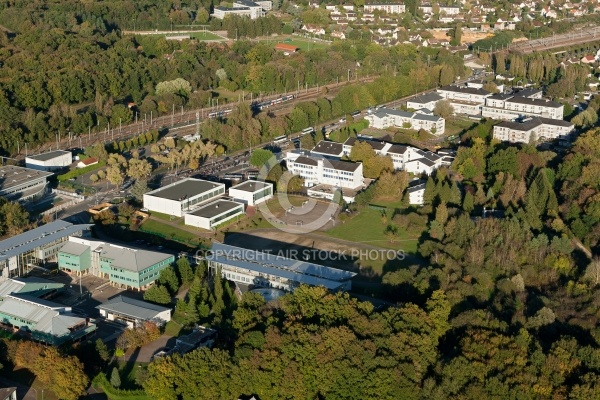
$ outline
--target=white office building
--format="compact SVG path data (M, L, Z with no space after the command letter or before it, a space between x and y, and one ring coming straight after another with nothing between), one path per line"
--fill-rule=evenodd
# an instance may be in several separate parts
M219 225L244 214L244 204L224 199L220 199L205 205L190 213L185 214L184 220L186 225L192 226L208 230L212 230Z
M191 178L186 179L176 182L143 195L143 204L146 209L157 212L177 217L181 217L187 212L191 211L205 203L215 199L225 193L225 184Z
M367 13L373 12L377 10L385 12L389 14L397 14L404 13L406 9L405 5L403 3L393 2L388 3L384 2L376 2L372 3L366 4L365 3L363 11Z
M433 134L440 135L444 133L445 129L445 119L438 116L418 112L414 113L404 111L385 108L381 108L375 112L365 117L371 127L378 129L385 129L390 127L394 127L418 130L423 129Z
M235 200L248 206L253 206L266 201L273 197L273 186L271 183L259 181L254 181L250 180L231 187L228 191L229 196Z
M304 178L305 186L310 187L321 184L329 185L341 188L355 189L364 186L363 167L362 163L358 163L329 159L322 157L309 156L299 152L288 152L286 160L287 168L293 175L297 175Z
M53 171L68 167L72 164L72 153L69 151L58 150L36 155L28 156L25 158L26 167L31 169L45 171Z
M504 121L493 127L493 137L498 140L516 143L526 143L564 138L568 137L574 131L574 125L569 122L561 120L535 117L529 118L521 122Z
M351 272L308 262L291 259L268 253L213 242L212 248L205 257L208 262L208 269L211 274L215 274L220 270L221 276L226 279L253 287L264 287L280 289L287 291L293 291L301 285L318 286L324 287L332 291L346 291L351 290L351 279L357 274Z
M223 19L228 15L233 15L244 16L252 19L256 19L265 16L266 12L272 10L272 1L257 1L239 0L235 0L231 7L216 6L211 16L218 19Z

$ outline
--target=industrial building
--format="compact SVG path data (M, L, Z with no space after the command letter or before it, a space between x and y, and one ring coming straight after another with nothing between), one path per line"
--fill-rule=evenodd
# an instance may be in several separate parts
M190 213L185 214L185 224L188 225L204 229L211 230L217 226L237 217L244 214L244 205L245 204L224 199L220 199L201 207Z
M33 340L53 345L60 345L65 343L79 340L93 333L96 329L95 324L89 323L86 319L73 314L71 307L36 298L32 296L17 294L9 294L2 297L0 303L0 327L5 330L17 330L22 334L26 334Z
M52 173L33 169L9 165L0 167L0 196L12 201L17 201L22 202L41 197L45 194L47 185L47 179Z
M333 291L346 291L351 290L351 279L357 274L352 272L283 257L268 253L213 242L212 248L205 257L208 262L208 268L210 273L214 274L220 271L222 277L235 282L255 287L269 287L288 291L292 291L300 285L321 286Z
M50 171L59 170L68 167L73 163L71 151L57 150L46 153L28 156L25 159L26 167L37 170Z
M109 243L81 238L71 237L68 242L61 247L58 256L58 266L60 270L79 275L90 274L109 280L111 285L127 289L146 290L159 276L160 272L176 260L173 255L164 253L126 247Z
M228 191L229 197L233 198L233 199L249 206L254 206L260 203L267 201L273 197L273 184L267 182L257 181L247 181L231 187Z
M110 321L120 321L126 323L130 328L134 328L145 322L151 322L161 326L171 320L171 309L166 307L127 297L121 295L111 299L96 307L99 311L101 316Z
M71 236L87 236L93 224L82 224L76 225L62 220L58 220L4 240L0 242L0 277L18 277L26 274L33 266L56 260L58 251L69 238Z
M191 178L186 179L173 183L145 194L143 197L143 204L145 209L177 217L182 217L186 212L190 212L201 205L217 198L225 193L225 184Z

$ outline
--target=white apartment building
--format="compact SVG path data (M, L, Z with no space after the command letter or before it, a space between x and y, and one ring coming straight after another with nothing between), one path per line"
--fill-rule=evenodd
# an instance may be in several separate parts
M297 175L304 178L305 186L310 187L320 184L324 184L342 188L355 189L363 186L364 182L363 173L363 167L362 163L357 163L304 155L299 152L288 152L286 159L287 168L293 175Z
M504 121L494 127L493 132L493 137L498 140L502 141L506 141L514 143L526 143L538 141L543 141L564 138L568 136L574 129L574 125L569 122L561 120L535 117L519 122Z
M399 14L405 12L405 5L401 3L396 3L374 2L376 3L364 4L364 12L373 12L376 10L383 11L389 14Z
M444 133L445 129L445 120L442 118L437 116L420 113L413 113L385 108L380 108L378 111L365 117L370 126L379 129L385 129L391 127L395 127L413 129L418 130L423 129L433 134L440 135Z
M264 17L266 12L272 9L272 1L257 1L239 0L235 0L231 7L215 6L213 13L211 16L218 19L223 19L228 15L236 15L248 17L251 19L256 19L262 17Z
M439 8L439 12L440 14L444 14L448 16L454 15L458 15L460 12L460 7L456 6L440 6Z
M417 181L418 184L407 188L407 192L409 196L409 204L414 205L423 205L424 203L425 183L420 183Z
M416 110L423 109L433 110L438 101L445 99L437 93L428 93L423 95L413 98L407 101L407 108Z
M527 116L538 117L561 120L563 119L564 105L550 100L517 96L503 95L498 94L490 97L482 108L482 116L486 118L490 118L502 120L513 120L523 116Z
M449 100L454 110L454 114L480 115L482 106L485 104L486 98L493 94L483 89L456 85L449 85L438 89L437 93L445 99Z

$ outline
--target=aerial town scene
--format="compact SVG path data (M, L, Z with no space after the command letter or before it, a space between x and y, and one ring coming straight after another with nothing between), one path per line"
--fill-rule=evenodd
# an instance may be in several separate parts
M600 399L600 1L383 0L232 0L138 0L20 0L0 3L0 400L369 400Z

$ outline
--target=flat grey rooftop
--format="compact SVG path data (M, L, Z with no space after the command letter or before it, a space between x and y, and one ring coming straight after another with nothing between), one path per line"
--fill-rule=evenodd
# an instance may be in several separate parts
M212 218L225 212L233 210L242 206L243 211L243 204L227 200L221 199L206 205L189 214L205 218Z
M335 142L322 140L311 150L311 152L337 156L342 153L343 149L343 144Z
M247 181L231 187L230 189L232 189L253 193L264 189L273 186L272 184L260 181Z
M152 320L160 313L171 309L147 302L127 297L121 295L111 299L96 307L97 309L109 311L109 312L134 318L142 320Z
M41 161L47 161L64 155L67 154L71 155L71 151L58 150L54 150L56 151L53 151L41 154L28 156L25 158Z
M174 183L145 194L155 197L178 201L185 199L189 199L213 190L221 185L224 189L225 184L192 178L188 178Z
M0 167L0 192L14 187L19 186L27 182L34 180L40 180L53 175L53 173L15 166L8 165Z

